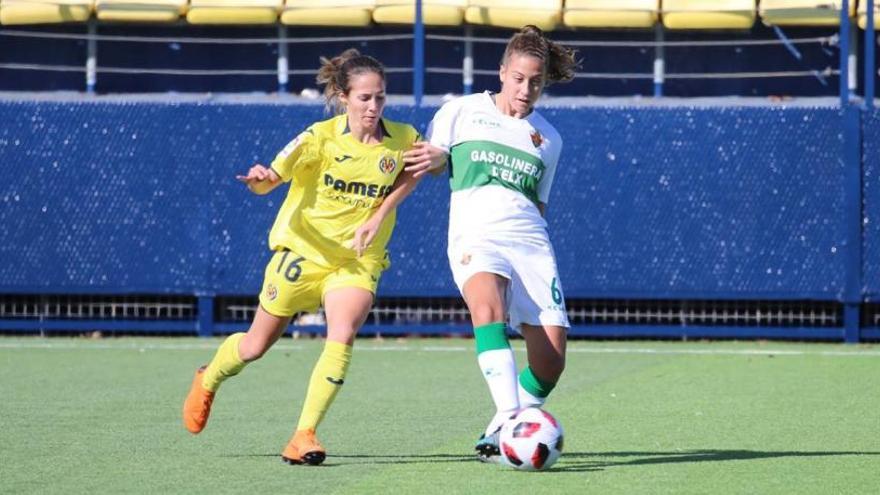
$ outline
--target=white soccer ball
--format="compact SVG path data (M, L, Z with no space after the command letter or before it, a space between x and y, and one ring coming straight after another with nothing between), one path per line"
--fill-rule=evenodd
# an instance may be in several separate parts
M504 423L501 428L499 438L499 446L502 458L507 465L519 470L534 471L547 469L557 461L561 454L563 447L563 432L561 424L549 413L539 408L532 407L520 410Z

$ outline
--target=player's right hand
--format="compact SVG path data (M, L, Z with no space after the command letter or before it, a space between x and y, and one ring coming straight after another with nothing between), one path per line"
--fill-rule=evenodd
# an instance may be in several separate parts
M352 241L351 240L350 248L355 250L358 257L362 256L370 245L377 234L382 222L382 218L378 215L374 215L363 224L357 228Z
M248 170L247 175L237 175L236 179L246 184L250 185L255 182L269 181L269 182L273 183L277 182L280 178L274 171L260 164L256 164Z

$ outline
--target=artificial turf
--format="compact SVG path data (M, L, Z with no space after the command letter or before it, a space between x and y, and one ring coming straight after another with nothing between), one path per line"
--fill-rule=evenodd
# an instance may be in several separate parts
M880 479L880 348L823 344L747 343L570 342L566 373L546 406L565 427L565 453L549 472L525 473L475 461L472 445L493 413L489 396L476 364L472 341L461 339L358 340L345 386L318 432L330 455L321 467L287 466L278 457L296 422L309 376L322 341L284 339L260 361L252 364L219 391L207 429L194 437L181 426L180 409L196 366L209 360L220 339L118 338L93 339L0 337L0 493L301 493L324 495L339 493L624 493L876 493ZM525 363L521 341L516 343L520 363Z

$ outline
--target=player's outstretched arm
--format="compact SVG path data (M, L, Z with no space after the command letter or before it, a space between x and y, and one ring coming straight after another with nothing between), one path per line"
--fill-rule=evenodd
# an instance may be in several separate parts
M260 164L256 164L248 170L247 175L237 175L236 179L246 184L249 190L259 195L267 194L281 184L281 179L275 171Z
M413 144L413 148L404 153L403 158L405 165L405 170L414 174L415 178L419 178L426 173L430 173L434 175L441 173L446 166L448 155L444 150L424 141L420 141Z
M414 189L420 180L422 176L404 169L398 176L395 181L391 194L387 196L379 207L367 221L358 228L355 232L351 247L356 251L359 257L369 246L388 214L396 208Z

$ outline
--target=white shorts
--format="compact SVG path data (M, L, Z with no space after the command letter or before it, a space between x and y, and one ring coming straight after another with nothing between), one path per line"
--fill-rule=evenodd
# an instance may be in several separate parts
M553 249L549 242L536 242L488 241L481 240L472 242L463 242L449 246L448 255L454 280L462 295L465 283L475 274L485 272L496 274L509 280L505 302L511 328L521 332L520 325L552 326L571 327L568 320Z

